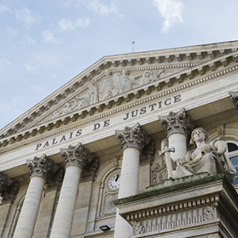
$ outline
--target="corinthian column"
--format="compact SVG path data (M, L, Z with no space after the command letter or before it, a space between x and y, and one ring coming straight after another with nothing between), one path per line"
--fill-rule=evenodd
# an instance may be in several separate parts
M80 142L77 146L70 146L66 149L61 149L61 154L64 160L65 160L66 168L65 174L61 190L57 208L50 237L53 238L69 238L70 236L74 213L78 190L79 183L81 176L82 171L85 166L91 162L95 157L91 154L90 154L88 149L83 147L83 146Z
M139 167L140 157L140 153L144 146L149 143L150 139L146 134L145 130L142 129L138 123L133 127L126 127L125 130L116 131L116 135L121 141L123 151L123 155L121 172L119 193L118 198L128 197L136 194L138 189ZM133 228L121 217L117 211L116 219L115 228L114 238L120 238L124 237L127 238L133 235Z
M178 113L170 112L168 116L163 117L159 117L159 119L161 123L164 127L167 135L168 141L168 147L171 148L175 148L175 152L174 153L170 153L170 157L175 161L180 158L184 158L185 155L187 151L187 144L186 142L189 135L193 126L191 122L191 121L186 113L185 109L181 109Z
M31 173L30 181L24 201L19 218L14 234L14 238L31 238L33 234L34 228L41 199L43 191L43 187L47 178L48 173L53 167L53 161L46 158L46 154L40 157L40 158L36 157L32 160L27 161L27 165Z

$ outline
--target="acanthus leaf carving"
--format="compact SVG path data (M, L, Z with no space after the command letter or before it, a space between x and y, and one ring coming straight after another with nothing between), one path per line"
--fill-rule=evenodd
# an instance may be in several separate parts
M15 197L17 193L19 188L19 184L15 180L11 179L8 178L7 174L6 174L1 171L0 172L0 205L5 201L9 199L11 199L11 200Z
M91 154L89 150L82 145L82 143L79 143L75 146L68 145L70 146L66 149L61 149L61 154L63 159L64 159L66 166L69 166L74 165L79 166L82 170L92 163L91 162L96 158Z
M145 130L141 127L139 123L132 127L125 127L125 129L123 130L118 130L116 131L116 135L121 141L122 149L129 148L136 148L141 151L150 141L151 140L149 136L147 135Z
M34 159L32 160L27 160L27 165L30 171L32 177L33 176L38 176L42 177L47 180L48 180L49 176L50 178L53 173L54 175L54 171L56 168L57 167L52 160L48 158L44 153L41 157L34 157Z

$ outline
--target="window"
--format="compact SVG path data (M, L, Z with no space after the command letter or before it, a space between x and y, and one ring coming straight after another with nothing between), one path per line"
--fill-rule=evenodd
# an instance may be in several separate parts
M232 142L228 142L227 144L228 146L228 150L227 154L230 160L234 166L236 170L236 174L234 183L232 184L237 185L238 185L238 147L236 143Z

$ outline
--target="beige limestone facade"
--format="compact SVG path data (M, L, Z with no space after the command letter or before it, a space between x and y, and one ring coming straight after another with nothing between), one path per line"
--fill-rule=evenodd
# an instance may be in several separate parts
M165 237L234 238L238 237L238 94L238 41L217 43L144 52L140 52L103 57L0 131L0 238L93 238Z

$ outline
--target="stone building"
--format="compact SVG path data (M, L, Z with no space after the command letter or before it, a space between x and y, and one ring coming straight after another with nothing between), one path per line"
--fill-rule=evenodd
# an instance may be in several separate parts
M102 58L4 128L0 132L0 238L7 238L84 238L114 237L118 238L139 237L201 237L205 238L238 237L238 197L236 192L238 180L235 169L238 165L238 41L211 44L109 56Z

